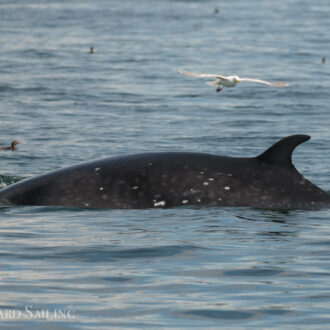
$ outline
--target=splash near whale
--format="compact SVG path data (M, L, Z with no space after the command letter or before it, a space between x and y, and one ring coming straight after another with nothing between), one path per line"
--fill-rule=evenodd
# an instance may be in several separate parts
M73 207L135 209L160 207L165 208L187 205L208 206L243 206L272 209L312 209L330 206L330 195L306 179L297 171L292 163L292 153L298 145L311 138L307 135L293 135L282 139L258 156L245 158L220 156L211 154L184 152L163 152L135 154L108 158L67 167L39 176L21 181L5 188L0 191L0 205L34 205L38 206L49 205Z

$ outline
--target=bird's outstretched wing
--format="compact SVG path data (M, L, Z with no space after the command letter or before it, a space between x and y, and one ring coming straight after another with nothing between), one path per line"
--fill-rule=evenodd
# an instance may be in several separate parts
M226 77L218 74L204 73L198 73L190 72L183 70L179 70L179 74L180 73L187 76L191 77L206 78L211 78L226 79Z
M259 83L264 84L271 86L280 87L285 87L289 86L289 84L282 82L272 82L258 79L250 78L240 78L240 81L247 81Z

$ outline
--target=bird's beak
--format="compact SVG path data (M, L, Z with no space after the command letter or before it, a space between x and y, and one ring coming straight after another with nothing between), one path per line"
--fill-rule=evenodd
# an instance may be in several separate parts
M242 82L240 81L242 80L237 80L238 83Z

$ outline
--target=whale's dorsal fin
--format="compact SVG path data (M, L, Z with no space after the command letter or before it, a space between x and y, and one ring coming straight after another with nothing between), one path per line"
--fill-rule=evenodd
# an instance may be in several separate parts
M292 135L282 139L273 145L263 153L256 157L258 160L269 163L279 166L284 167L294 168L292 164L292 154L295 148L300 144L310 139L310 136L306 135Z

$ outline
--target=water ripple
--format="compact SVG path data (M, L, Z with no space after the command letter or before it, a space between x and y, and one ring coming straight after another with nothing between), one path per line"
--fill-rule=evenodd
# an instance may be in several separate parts
M199 247L193 246L172 246L169 245L165 246L160 246L140 248L122 249L118 249L114 246L102 246L78 247L62 246L49 249L38 247L30 247L25 249L24 253L0 253L0 256L5 257L12 257L24 259L69 259L73 261L96 262L105 262L129 259L138 259L161 258L175 256L187 252L200 249Z

